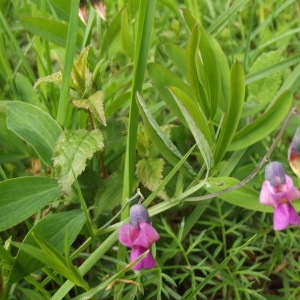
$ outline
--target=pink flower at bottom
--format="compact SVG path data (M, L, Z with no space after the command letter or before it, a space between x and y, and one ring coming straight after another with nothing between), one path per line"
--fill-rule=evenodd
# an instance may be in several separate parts
M118 235L120 243L132 249L130 257L130 261L133 261L148 250L154 242L159 239L159 235L156 230L152 227L147 210L140 204L136 204L131 208L130 213L130 220L131 224L124 224L120 229ZM153 268L157 265L151 253L149 252L144 258L135 265L132 269L136 270Z
M300 194L299 190L295 187L291 178L286 175L283 167L281 163L277 162L270 162L267 167L265 175L266 179L263 183L260 195L260 203L270 206L274 208L274 212L273 225L274 230L281 230L286 228L290 224L296 225L300 225L300 220L295 209L291 204L296 199L300 198Z

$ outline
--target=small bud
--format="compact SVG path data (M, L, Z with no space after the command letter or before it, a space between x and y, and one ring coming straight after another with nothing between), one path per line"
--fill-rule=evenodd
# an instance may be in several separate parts
M280 162L276 162L276 161L268 164L265 170L265 177L268 182L274 187L286 183L286 176L285 171L283 166Z
M150 218L147 209L141 204L134 204L130 209L130 223L133 227L138 228L140 223L142 223L142 222L150 224Z
M104 2L104 0L90 0L91 3L94 8L99 16L105 21L106 21L106 8Z
M87 21L87 4L85 0L80 0L79 9L79 16L82 22L86 25Z
M294 173L299 177L300 177L300 128L299 126L294 136L291 144L288 151L288 156L290 165Z

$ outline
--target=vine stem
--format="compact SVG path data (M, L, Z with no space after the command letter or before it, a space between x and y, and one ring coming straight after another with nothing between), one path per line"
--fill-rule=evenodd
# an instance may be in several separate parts
M257 167L255 168L251 174L244 179L238 183L232 186L217 192L210 194L202 196L196 197L190 197L183 200L183 201L188 202L195 202L209 199L220 196L221 195L237 189L241 187L246 184L255 177L260 170L261 170L265 163L270 161L269 158L272 153L283 135L285 130L293 115L295 114L300 118L299 112L296 110L300 108L300 104L294 107L289 113L286 118L279 132L274 141L265 155L261 160Z

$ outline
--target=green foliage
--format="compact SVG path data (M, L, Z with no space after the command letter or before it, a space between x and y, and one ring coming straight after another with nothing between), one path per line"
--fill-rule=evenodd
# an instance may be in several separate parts
M59 183L61 187L64 192L69 193L71 187L78 175L80 175L85 168L87 159L91 159L95 152L103 150L104 145L103 142L103 136L100 130L96 129L90 132L86 130L69 131L64 131L60 136L57 141L56 148L55 146L53 157L55 172Z
M80 1L41 0L13 0L0 3L0 201L0 299L17 299L207 299L299 299L298 227L292 226L281 232L272 230L272 208L259 203L260 188L264 180L263 167L265 160L281 161L297 187L296 181L289 168L286 154L298 121L291 115L298 114L300 64L299 23L295 1L198 1L154 0L98 1L87 1L81 12L87 14L86 26L78 16ZM151 249L157 264L156 268L134 272L130 268L146 254L129 263L129 250L117 242L119 227L128 222L129 207L138 201L137 197L145 198L143 205L148 208L152 224L161 236ZM97 10L105 3L106 20L99 18ZM274 275L284 282L270 291ZM296 200L293 206L300 212L300 204Z

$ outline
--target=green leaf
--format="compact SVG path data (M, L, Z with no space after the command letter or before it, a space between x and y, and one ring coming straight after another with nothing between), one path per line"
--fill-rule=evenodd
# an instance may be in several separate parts
M29 255L35 258L43 263L43 264L48 266L60 274L71 281L78 286L84 287L87 291L89 289L87 284L84 280L78 268L68 262L68 253L65 253L65 257L54 247L47 241L44 238L40 237L34 233L31 233L32 238L35 240L39 247L37 247L27 244L22 243L12 242L12 245L16 246Z
M97 151L101 151L104 147L103 140L103 136L100 130L96 129L96 130L90 132L86 130L82 130L72 131L68 130L63 132L59 138L56 145L54 153L54 166L55 170L59 183L62 188L64 192L69 193L71 186L79 174L85 169L86 165L86 160L92 158L93 154Z
M114 173L109 177L104 180L97 191L95 198L96 209L94 211L94 219L98 219L96 218L104 211L112 211L116 206L120 204L122 197L123 174L119 173Z
M230 151L234 151L245 148L261 140L267 136L277 128L285 118L290 109L292 104L292 99L291 94L288 90L279 96L267 109L264 114L242 129L235 134L231 144L229 145L228 150Z
M244 105L243 110L243 117L247 117L256 113L263 109L273 99L277 92L280 86L281 82L281 77L282 72L277 72L265 77L248 85L248 98ZM283 58L279 51L269 51L271 52L264 53L256 60L250 70L250 73L259 71L283 60Z
M184 117L180 108L167 88L169 86L176 86L186 94L192 99L194 99L193 93L188 85L171 72L165 68L155 63L149 63L147 67L148 72L151 79L154 85L158 90L159 93L167 105L183 124L187 125Z
M19 287L19 289L29 298L27 299L43 300L47 300L47 298L45 298L42 294L37 292L37 291L27 288L23 288Z
M187 123L193 135L199 149L202 155L208 169L212 168L214 163L213 160L212 151L210 147L211 141L210 131L209 130L207 121L205 117L200 109L189 97L176 87L170 87L171 92L176 100L184 115Z
M233 66L231 70L230 77L230 92L228 106L226 114L223 122L221 125L221 129L219 138L217 142L217 145L215 153L215 164L219 163L226 152L229 145L233 137L238 125L240 118L242 110L244 100L245 88L245 79L243 70L241 65L237 60Z
M11 179L0 182L0 231L2 231L12 227L28 218L41 209L55 200L61 193L61 191L55 179L46 177L19 177L21 178Z
M61 84L62 80L62 75L61 71L60 71L52 74L38 79L35 84L34 87L35 88L39 86L41 84L47 82L52 83Z
M100 123L106 126L106 119L105 119L103 103L104 94L102 91L98 91L92 95L87 99L73 100L72 102L76 107L85 109L90 111L93 113Z
M165 49L166 53L175 66L176 66L181 73L185 75L187 71L186 68L186 50L174 44L168 43L165 45Z
M259 211L264 212L273 212L272 208L266 205L261 204L259 201L259 192L247 185L243 185L243 186L233 191L228 192L223 194L217 197L231 204L245 208L251 210ZM209 186L208 184L205 188L209 193L213 193L221 191L227 188L237 184L240 182L238 179L230 177L216 177L208 180Z
M165 162L162 158L154 158L148 157L150 158L144 158L138 161L137 165L136 166L136 175L137 177L142 183L145 186L151 191L155 191L159 186L162 182L162 174ZM163 188L163 190L158 193L159 197L165 200L169 200L169 198L166 193Z
M128 14L128 9L124 9L122 12L121 25L120 33L121 37L121 44L123 49L127 56L128 55L132 60L134 57L134 46L135 48L134 42L136 41L134 41L132 29L130 28L130 22ZM131 23L132 26L134 24L132 23Z
M32 233L44 238L46 240L61 253L64 251L64 239L67 231L68 232L67 241L69 246L72 244L80 232L86 220L84 214L81 210L73 210L70 211L49 215L39 221L28 233L22 243L34 246L39 246L32 237ZM21 250L20 250L17 255L12 269L9 275L9 283L15 283L31 273L43 267L45 265L40 261Z
M208 82L202 82L203 78L198 77L198 69L201 70L202 68L202 75L204 71L203 63L200 61L199 54L199 50L200 34L199 23L193 29L191 34L189 38L186 52L187 72L188 78L190 83L196 99L207 119L210 115L210 106L208 102L208 97L206 88L205 84Z
M31 17L21 17L20 22L24 27L27 30L61 47L66 47L67 34L68 30L68 24L64 23L53 20L43 18ZM80 49L82 45L83 39L82 34L81 36L78 32L74 34L78 35L77 36L77 48Z
M90 45L83 49L83 50L80 54L73 68L71 73L72 85L75 89L82 92L82 94L84 93L86 89L90 88L92 83L92 74L87 67L87 60L89 51L91 47L91 45Z
M140 112L141 115L148 134L152 141L156 146L161 153L172 165L176 165L182 157L181 153L179 151L169 138L166 135L159 126L148 110L145 103L140 94L137 94L137 101ZM185 161L181 170L188 176L195 175L195 173L190 165Z
M52 166L52 161L51 161L55 144L62 131L61 127L58 124L50 115L33 105L18 101L14 101L8 104L7 115L7 127L32 146L40 157L48 166Z

